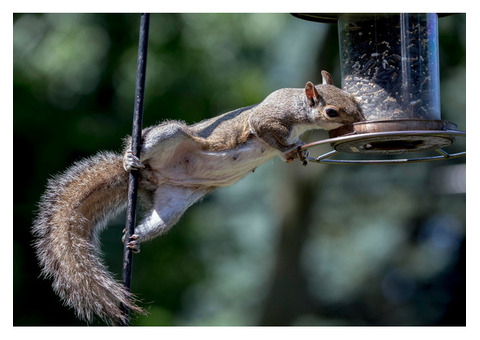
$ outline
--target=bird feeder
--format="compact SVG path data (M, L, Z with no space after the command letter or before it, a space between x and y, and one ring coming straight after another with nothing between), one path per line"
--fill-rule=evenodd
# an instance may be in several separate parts
M456 124L441 120L440 102L438 36L438 15L434 13L424 14L294 14L294 16L311 21L337 23L340 49L342 88L353 95L361 106L366 121L354 123L329 131L330 138L305 145L303 150L322 144L329 144L333 147L332 151L316 158L307 158L312 162L335 163L361 163L372 164L428 161L466 156L466 152L450 154L441 149L452 144L458 136L465 137L465 132L456 130ZM407 153L434 149L439 155L428 157L404 159L348 160L336 160L328 158L339 153L350 153L364 155L386 155Z

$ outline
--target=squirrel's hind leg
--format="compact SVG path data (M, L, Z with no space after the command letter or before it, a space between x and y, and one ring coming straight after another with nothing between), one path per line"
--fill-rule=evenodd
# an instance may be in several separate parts
M127 245L135 252L140 252L140 243L150 239L152 239L165 233L175 224L176 224L186 210L193 204L200 199L212 189L206 188L192 188L176 186L168 184L159 186L154 194L154 204L153 208L142 222L136 226L134 234L130 238Z

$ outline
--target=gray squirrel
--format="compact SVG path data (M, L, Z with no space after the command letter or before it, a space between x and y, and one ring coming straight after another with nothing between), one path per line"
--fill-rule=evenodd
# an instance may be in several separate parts
M53 279L53 288L67 306L73 307L79 319L91 322L95 314L109 324L123 324L125 317L121 309L122 304L139 313L145 312L137 304L133 296L108 271L100 256L98 234L110 219L126 207L128 178L128 172L133 169L139 169L139 200L148 212L142 222L136 226L134 234L125 242L135 252L139 252L140 243L163 234L171 228L191 205L216 188L231 185L277 154L288 163L299 157L305 163L305 154L298 151L303 142L297 137L307 130L316 129L329 130L364 119L360 108L353 96L333 85L332 78L328 72L322 71L323 82L319 86L307 81L305 88L286 88L275 91L258 104L232 111L189 126L179 121L168 121L143 130L140 158L136 158L130 151L130 140L126 141L124 155L108 152L101 152L94 156L77 162L63 173L49 180L46 191L39 203L39 211L32 228L35 239L34 247L44 276Z

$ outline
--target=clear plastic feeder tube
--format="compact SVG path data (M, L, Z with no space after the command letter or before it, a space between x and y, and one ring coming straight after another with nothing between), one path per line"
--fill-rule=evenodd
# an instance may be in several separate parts
M343 14L339 16L338 25L342 72L342 87L355 96L360 103L367 121L410 119L441 120L440 109L439 68L438 51L438 18L436 13L426 14Z

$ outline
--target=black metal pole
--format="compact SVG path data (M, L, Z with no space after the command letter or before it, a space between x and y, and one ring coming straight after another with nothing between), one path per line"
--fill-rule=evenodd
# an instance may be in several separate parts
M141 136L143 117L144 91L145 87L146 69L149 28L150 14L141 14L137 66L135 97L133 120L132 139L132 152L139 158L141 145ZM122 277L123 283L130 292L131 289L133 251L127 246L131 235L133 235L135 226L135 216L137 195L138 177L138 170L132 170L129 175L127 212L125 234L123 264ZM127 320L125 326L129 324L129 310L128 306L122 306Z

